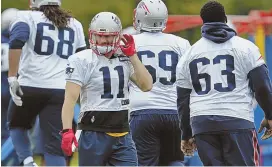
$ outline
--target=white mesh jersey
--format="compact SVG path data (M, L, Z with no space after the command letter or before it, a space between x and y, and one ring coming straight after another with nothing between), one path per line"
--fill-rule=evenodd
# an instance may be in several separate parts
M257 47L252 42L236 36L224 43L218 44L204 38L202 38L197 42L191 48L179 62L177 66L177 86L185 88L192 89L190 100L190 117L202 115L214 115L234 117L248 120L253 122L254 115L253 111L256 104L253 95L249 86L248 73L253 69L264 64L265 63Z
M113 111L128 110L129 105L128 94L128 83L131 76L134 72L132 64L130 62L128 57L124 56L120 56L115 58L109 59L104 56L100 56L95 54L91 49L87 49L69 57L69 65L66 69L66 80L77 84L81 86L80 100L81 106L81 112L90 111Z
M159 33L149 33L145 32L134 36L136 48L137 53L140 59L152 76L153 80L153 87L151 91L147 92L142 92L135 84L131 83L130 86L130 99L131 103L130 108L131 111L146 109L166 109L177 110L176 101L176 66L180 58L184 53L190 46L189 42L184 39L171 34Z
M67 58L71 55L75 53L76 49L81 48L86 46L83 28L80 22L73 18L71 18L68 27L62 29L58 29L50 20L46 18L42 12L36 11L17 11L17 17L15 21L11 24L10 29L18 22L23 22L29 25L30 31L29 39L25 44L22 51L19 68L19 81L20 85L44 88L61 89L65 89L65 69L68 62Z

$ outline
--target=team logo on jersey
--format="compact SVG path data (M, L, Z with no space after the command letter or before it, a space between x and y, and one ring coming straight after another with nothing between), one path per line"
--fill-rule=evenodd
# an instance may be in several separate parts
M94 115L93 117L92 115L91 122L94 123L95 119Z
M68 76L72 76L70 75L74 72L74 68L70 67L69 68L69 63L68 66L66 69L66 73Z
M126 61L130 61L129 58L130 57L124 56L118 56L119 61L122 62Z
M126 100L121 100L121 105L128 105L129 103L129 99L124 99Z

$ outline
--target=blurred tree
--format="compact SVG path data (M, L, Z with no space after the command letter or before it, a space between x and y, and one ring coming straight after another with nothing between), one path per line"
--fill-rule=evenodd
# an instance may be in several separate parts
M83 25L86 35L88 32L88 27L91 20L94 15L100 12L105 11L109 11L114 13L118 15L122 21L124 27L126 27L132 24L133 11L135 4L136 3L130 3L134 1L132 0L64 0L66 1L62 1L62 7L67 10L71 11L73 16L79 20ZM2 11L8 8L17 8L21 10L27 10L29 6L28 1L29 0L2 0Z
M124 28L128 26L132 25L133 10L137 4L141 0L63 0L62 3L63 8L71 11L74 17L78 19L82 23L87 37L89 24L93 16L97 13L103 11L108 11L116 13L120 18L122 22ZM217 0L224 5L226 10L227 14L239 14L248 15L249 11L254 9L261 10L267 10L272 8L272 0ZM169 14L178 15L178 14L189 15L199 15L200 8L209 0L164 0L164 1L168 7ZM17 8L21 10L25 10L28 9L28 0L2 0L2 10L9 8ZM179 33L176 33L179 35L190 40L191 43L195 42L200 36L200 28L196 28L196 29Z
M267 10L272 9L272 0L216 0L224 5L226 13L230 15L248 15L251 9L252 10ZM165 0L165 2L168 7L169 14L173 14L174 15L178 14L187 15L199 15L201 7L209 0ZM199 27L192 30L188 31L181 32L176 34L189 40L191 44L192 44L197 41L200 37L200 27Z

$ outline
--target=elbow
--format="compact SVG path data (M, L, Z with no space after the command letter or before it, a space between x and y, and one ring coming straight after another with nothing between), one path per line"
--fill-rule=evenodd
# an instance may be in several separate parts
M271 86L266 85L262 85L256 88L255 89L255 95L259 97L268 98L268 99L270 98L271 100L272 96L272 91Z
M141 86L141 90L144 92L147 92L151 90L153 86L153 84L151 83L146 85L142 87Z
M146 89L145 88L144 92L150 91L152 89L153 85L153 80L151 75L149 72L149 76L147 80Z
M152 77L148 72L148 77L146 77L141 85L143 85L139 88L144 92L147 92L151 90L153 86L153 81Z
M145 92L150 91L152 89L153 85L153 79L150 73L148 73L149 75L147 80L147 84Z
M153 86L152 83L151 85L147 87L144 89L142 90L145 92L147 92L151 90Z

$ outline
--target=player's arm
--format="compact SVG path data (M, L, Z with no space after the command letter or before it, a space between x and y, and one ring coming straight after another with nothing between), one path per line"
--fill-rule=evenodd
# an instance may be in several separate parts
M271 81L269 77L269 73L266 65L262 65L258 67L257 67L250 71L248 75L252 90L255 92L255 97L258 103L263 110L265 114L265 118L262 120L258 133L262 132L265 127L266 129L264 133L261 137L262 140L265 140L271 137L272 137L272 110L271 106L272 102L272 88Z
M62 138L61 147L63 151L66 155L71 156L72 154L72 144L74 143L77 148L78 146L78 144L76 138L72 129L72 123L74 115L74 107L75 105L80 92L81 86L75 83L67 81L66 83L65 94L65 98L62 110L62 125L63 123Z
M250 83L252 89L255 93L255 97L258 103L263 110L266 117L262 120L258 133L261 133L265 127L265 131L264 133L261 137L262 140L265 140L271 137L272 137L272 110L271 106L272 102L272 88L271 81L269 77L269 73L266 65L264 64L251 70L248 75Z
M130 78L130 80L136 84L142 91L146 92L151 90L153 86L153 82L152 77L145 67L141 62L138 57L136 53L134 40L132 35L124 34L122 38L122 42L123 41L125 45L120 47L122 48L121 49L124 54L130 58L130 61L133 67L133 72L131 72L132 74Z
M272 110L271 106L272 102L272 86L267 67L265 64L264 60L263 60L258 48L255 45L250 48L250 51L246 60L244 64L246 66L243 68L247 69L248 73L249 84L252 90L255 94L255 97L258 103L263 110L265 115L265 117L262 122L260 128L258 132L261 133L265 126L266 129L264 133L261 138L264 140L268 138L272 137Z
M176 88L177 94L177 107L180 118L181 123L180 125L183 133L182 134L182 140L190 140L188 139L192 138L192 130L190 124L190 110L189 106L190 102L190 95L192 91L192 90L188 88L184 88L184 82L185 78L183 74L180 74L180 71L182 71L182 62L184 62L184 59L183 59L178 63L177 68L177 72L178 78L177 83L178 83ZM178 40L179 39L180 40L180 44L182 44L180 47L180 55L183 56L184 56L185 53L191 46L188 40L184 40L186 41L184 43L179 36Z
M62 140L61 147L65 154L69 156L72 154L72 143L74 143L76 147L78 146L76 138L72 129L72 125L74 114L74 107L76 103L80 93L82 87L84 82L85 73L83 65L80 59L78 59L77 55L73 55L68 58L69 63L66 69L66 79L65 96L64 103L62 109L62 122L63 126L62 135Z
M192 130L190 124L190 106L189 108L190 100L190 95L192 91L192 89L185 88L177 86L177 107L180 119L180 127L182 131L182 140L190 140L188 139L192 138Z
M8 77L17 77L18 70L20 58L22 51L21 49L10 49L9 52L9 66Z
M192 90L192 84L190 83L188 71L190 71L186 67L186 61L185 57L188 57L183 55L177 65L176 72L176 78L177 78L176 82L177 88L176 86L177 92L177 107L180 120L180 129L182 130L181 143L181 151L187 156L191 156L193 155L195 150L196 150L196 145L192 135L192 129L190 123L190 97Z
M263 110L265 114L265 118L268 120L272 120L272 106L271 108L272 102L272 88L271 81L269 76L269 72L266 65L264 64L258 67L257 67L250 71L248 75L250 83L251 83L253 92L255 92L255 97L258 103Z
M20 57L22 53L22 49L25 44L29 38L30 32L30 28L28 24L26 22L20 21L20 18L11 24L10 34L9 49L9 65L8 80L10 87L10 93L12 98L14 102L17 106L22 106L23 103L20 96L24 95L17 80L18 67L19 68Z
M257 101L263 110L265 114L265 118L269 120L272 120L272 110L271 106L272 102L272 88L271 81L269 76L269 72L261 55L258 48L254 45L252 45L246 58L243 65L246 66L243 68L247 69L248 77L251 89L255 93L255 97Z
M62 117L63 129L72 129L72 125L74 114L74 107L76 103L80 93L81 86L75 83L67 81L66 83L65 92L65 97L63 106L62 111Z
M141 62L136 54L133 55L135 56L131 56L130 59L132 65L134 70L134 72L131 76L130 78L133 83L139 87L142 91L146 92L151 90L153 86L153 82L151 74L149 73L145 67Z
M179 116L181 122L180 127L183 133L182 134L182 140L189 140L192 136L192 130L190 124L190 106L189 108L190 100L190 95L192 91L192 86L188 78L188 71L186 67L186 61L185 57L188 57L185 55L181 57L181 58L177 65L176 70L176 75L177 103L177 107L179 115Z
M77 101L82 87L84 82L85 75L84 66L82 63L81 59L80 59L78 54L77 54L70 56L68 59L69 65L68 63L65 71L66 75L66 77L65 98L62 110L62 115L63 129L72 129L72 122L74 115L74 107Z
M29 26L27 23L23 22L16 22L12 27L10 31L10 38L9 47L10 45L9 54L9 71L8 76L11 77L17 77L18 70L20 58L22 51L22 49L25 44L29 38L30 30Z

